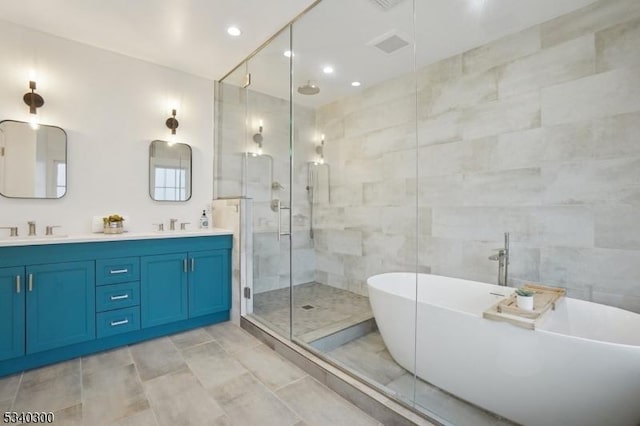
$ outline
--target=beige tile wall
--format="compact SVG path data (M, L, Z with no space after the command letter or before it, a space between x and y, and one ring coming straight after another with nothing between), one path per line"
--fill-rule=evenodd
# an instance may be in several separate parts
M502 232L511 231L512 253L510 285L531 281L568 288L570 295L640 312L640 77L640 3L636 0L600 0L585 8L423 68L320 108L315 116L318 131L327 134L326 157L331 166L331 202L319 202L315 209L317 280L366 295L366 277L382 272L415 270L415 257L420 271L495 283L498 266L486 258L502 245ZM417 111L414 88L419 87Z

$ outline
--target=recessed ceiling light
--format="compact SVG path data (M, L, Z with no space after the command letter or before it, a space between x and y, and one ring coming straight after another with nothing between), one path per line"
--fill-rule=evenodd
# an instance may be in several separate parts
M330 74L334 72L334 68L331 66L326 66L323 68L323 72L326 74Z
M235 37L241 35L241 31L238 27L234 26L232 26L227 29L227 33L230 35Z
M289 50L288 50L284 52L284 56L289 58L293 56L296 56Z
M361 83L358 81L354 81L350 84L354 87L358 87L361 86Z

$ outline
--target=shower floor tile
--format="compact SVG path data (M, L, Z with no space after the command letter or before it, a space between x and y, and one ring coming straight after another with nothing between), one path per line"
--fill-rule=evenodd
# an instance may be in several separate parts
M367 320L373 318L368 298L351 292L314 282L293 286L293 336L304 342L308 343ZM289 302L290 292L289 288L254 294L254 317L276 331L281 333L285 336L289 336Z
M412 404L414 397L414 376L396 363L386 348L379 332L375 331L328 352L327 356L368 379L387 388L396 393L398 397ZM415 384L415 399L416 407L440 418L444 424L483 426L502 426L513 425L513 423L492 414L474 405L468 403L418 378Z

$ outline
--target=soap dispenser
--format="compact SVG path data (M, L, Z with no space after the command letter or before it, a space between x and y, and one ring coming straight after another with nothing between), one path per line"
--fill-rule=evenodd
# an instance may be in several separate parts
M202 212L202 215L200 219L200 228L203 229L207 229L209 226L209 220L206 214L206 212L204 209Z

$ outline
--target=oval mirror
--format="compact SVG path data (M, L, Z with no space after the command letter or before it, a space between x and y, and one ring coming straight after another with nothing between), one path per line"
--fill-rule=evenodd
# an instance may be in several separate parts
M169 142L159 140L155 140L150 144L149 153L149 193L152 199L158 201L188 201L191 197L192 167L192 151L189 145L181 143L170 144Z
M54 199L63 197L67 190L67 137L64 130L56 126L40 125L35 131L29 123L11 120L0 121L0 195L12 198L35 198Z

